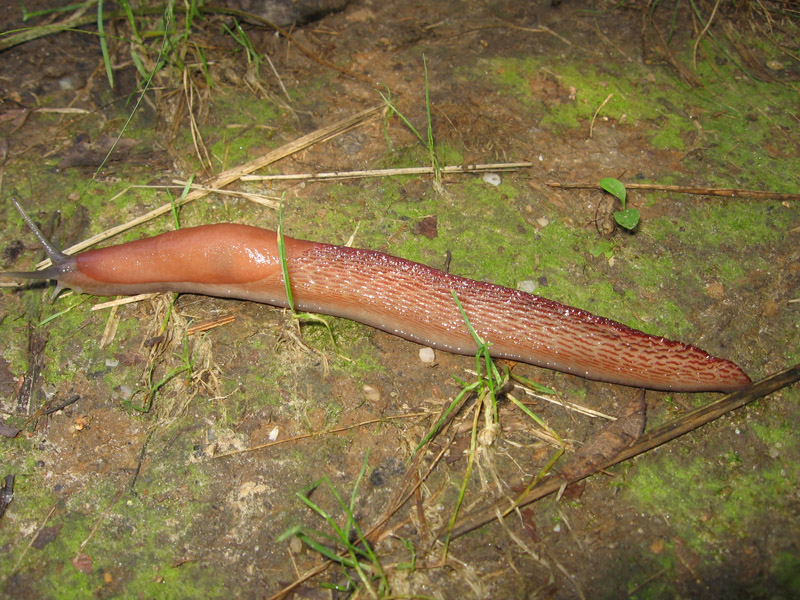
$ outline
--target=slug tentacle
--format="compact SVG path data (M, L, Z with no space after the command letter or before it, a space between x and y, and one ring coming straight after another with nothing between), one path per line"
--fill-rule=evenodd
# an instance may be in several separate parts
M60 252L41 231L25 211L17 200L12 198L14 204L29 227L45 251L53 265L39 271L21 272L0 272L0 279L5 280L21 279L30 280L55 280L57 284L52 297L55 298L62 289L67 286L62 284L61 280L69 273L76 270L76 259Z
M12 198L14 204L21 214L25 222L31 229L44 249L50 259L54 265L58 265L70 260L70 257L60 252L46 237L27 214L17 200Z

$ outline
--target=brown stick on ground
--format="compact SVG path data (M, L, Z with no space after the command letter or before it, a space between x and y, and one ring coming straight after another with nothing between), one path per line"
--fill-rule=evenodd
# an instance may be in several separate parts
M649 191L659 191L723 197L747 197L757 199L768 199L781 201L794 200L800 200L800 194L794 193L785 193L757 190L751 190L731 188L712 188L654 184L624 183L625 189L635 189ZM547 186L565 189L602 189L598 183L574 183L546 182Z
M600 470L605 469L652 449L714 420L753 401L800 381L800 363L766 378L746 389L726 396L720 399L690 412L657 428L641 437L636 443L602 466ZM494 520L498 510L505 516L517 508L531 503L560 489L567 482L559 475L551 475L542 480L540 484L520 497L512 505L505 499L466 515L457 522L450 533L451 540L478 528ZM442 539L447 533L446 528L438 535Z

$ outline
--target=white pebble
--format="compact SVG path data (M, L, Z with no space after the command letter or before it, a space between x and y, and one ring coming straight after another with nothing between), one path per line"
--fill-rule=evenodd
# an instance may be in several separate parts
M435 354L433 349L428 347L424 347L419 350L419 357L422 362L428 364L433 364L435 360Z
M485 182L491 185L496 187L501 184L501 178L499 174L495 173L490 173L488 172L483 174L482 179Z
M269 434L268 438L270 442L274 442L278 438L279 432L279 427L276 426L276 427L271 430Z
M517 289L521 290L532 295L539 286L538 282L531 280L523 280L517 283Z
M370 385L366 384L362 386L362 390L364 394L365 399L369 402L379 402L381 398L380 390Z

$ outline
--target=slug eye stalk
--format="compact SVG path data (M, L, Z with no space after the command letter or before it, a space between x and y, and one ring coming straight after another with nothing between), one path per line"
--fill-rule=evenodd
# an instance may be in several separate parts
M19 272L0 272L0 279L5 280L55 280L57 284L53 297L57 296L63 287L60 282L64 275L74 271L76 267L76 262L75 258L62 253L52 244L36 225L17 200L12 198L13 203L45 251L52 263L50 267L39 271Z

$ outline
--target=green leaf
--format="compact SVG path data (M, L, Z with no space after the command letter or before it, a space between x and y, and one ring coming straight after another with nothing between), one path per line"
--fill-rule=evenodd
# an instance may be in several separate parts
M626 190L624 185L618 180L614 178L604 178L599 181L599 185L607 192L619 199L624 209L626 200Z
M592 256L597 257L601 255L605 256L606 259L610 259L613 255L617 244L610 240L599 240L589 251Z
M617 223L622 227L629 230L633 230L638 225L640 218L640 212L636 209L628 209L614 212L614 217Z

